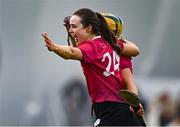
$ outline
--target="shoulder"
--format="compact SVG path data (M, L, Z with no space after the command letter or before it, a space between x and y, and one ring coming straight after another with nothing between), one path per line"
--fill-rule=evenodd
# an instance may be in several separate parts
M95 45L95 49L96 51L99 55L100 56L107 52L112 52L112 48L104 39L100 38L93 40L93 44Z
M95 46L92 41L84 41L80 43L77 47L80 49L94 49L95 47Z

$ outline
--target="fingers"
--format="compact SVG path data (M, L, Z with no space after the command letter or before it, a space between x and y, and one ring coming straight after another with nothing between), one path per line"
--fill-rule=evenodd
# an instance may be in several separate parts
M144 110L143 109L139 109L137 112L137 113L139 116L143 116L144 114Z
M46 33L42 33L42 35L44 38L48 38L48 34Z
M144 114L144 110L142 105L140 103L139 106L140 107L138 111L137 110L137 114L140 116L143 116Z
M47 33L42 34L43 38L44 36L44 41L48 44L52 43L51 42L51 40L49 38Z
M142 105L140 104L139 103L139 108L137 112L136 113L137 115L142 116L144 115L144 110ZM131 105L129 108L131 112L135 112L135 111Z
M129 108L131 112L134 112L134 110L131 105Z
M47 47L49 51L52 51L52 47L53 43L49 38L47 33L42 33L42 35L44 39L45 46Z

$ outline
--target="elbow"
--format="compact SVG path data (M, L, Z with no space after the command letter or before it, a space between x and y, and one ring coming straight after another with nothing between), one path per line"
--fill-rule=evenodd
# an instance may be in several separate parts
M63 57L65 60L75 59L75 57L74 53L70 53L66 55Z
M66 57L62 57L66 60L69 60L71 58Z
M66 60L68 60L72 58L71 55L72 54L67 54L63 56L61 56L61 57Z
M69 59L73 60L77 60L81 61L82 59L82 54L78 53L76 49L71 47L70 46L68 51L64 53L63 57L65 60L69 60Z
M63 58L66 60L73 59L74 57L74 53L72 48L70 46L70 49L66 52L64 54Z
M137 46L137 55L135 56L140 55L140 50Z
M134 52L133 57L135 57L139 55L140 55L140 51L138 47L137 46Z
M69 58L65 56L62 57L61 55L61 57L65 60L68 60Z
M73 54L68 54L63 57L65 60L73 59Z
M141 54L140 53L138 50L138 53L137 51L133 57L135 57Z

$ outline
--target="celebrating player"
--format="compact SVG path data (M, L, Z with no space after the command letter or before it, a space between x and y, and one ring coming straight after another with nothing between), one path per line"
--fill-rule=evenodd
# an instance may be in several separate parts
M96 122L96 125L101 126L110 126L117 125L115 126L126 125L132 126L136 125L140 125L140 124L134 114L129 109L129 105L125 103L123 99L119 95L119 91L124 88L120 71L121 67L120 68L120 63L123 58L120 59L120 54L131 56L135 56L139 54L139 50L134 44L130 43L124 44L121 40L117 40L113 33L109 28L103 16L98 13L86 8L82 8L74 12L70 19L70 27L69 31L71 36L75 39L76 45L75 47L71 46L65 46L57 44L49 38L47 33L42 34L44 38L45 45L49 50L54 52L61 57L65 59L71 59L80 61L84 74L86 78L89 95L91 99L95 113L95 114L98 119Z

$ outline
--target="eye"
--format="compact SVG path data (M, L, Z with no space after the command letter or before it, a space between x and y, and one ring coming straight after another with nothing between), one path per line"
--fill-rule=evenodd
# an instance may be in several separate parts
M78 27L74 24L69 25L73 28L77 28Z

